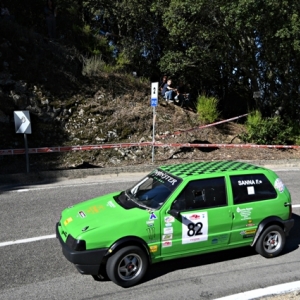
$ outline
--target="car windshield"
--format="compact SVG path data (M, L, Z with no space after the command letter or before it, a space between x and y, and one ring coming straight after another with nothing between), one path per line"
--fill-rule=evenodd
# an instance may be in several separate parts
M160 208L169 197L174 190L175 190L182 180L179 178L157 169L144 178L136 184L131 188L125 191L125 195L127 199L132 201L140 207L147 209L156 209Z

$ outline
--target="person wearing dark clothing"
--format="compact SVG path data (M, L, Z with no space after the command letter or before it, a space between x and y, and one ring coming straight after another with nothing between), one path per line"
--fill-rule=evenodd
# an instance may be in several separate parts
M189 104L188 103L189 99L189 95L186 91L185 85L181 82L180 82L176 90L176 95L174 99L176 103L181 106Z
M183 83L181 82L179 82L179 83L176 90L176 94L175 99L174 97L175 102L179 103L180 106L184 101L185 87Z
M48 31L48 35L50 39L55 39L56 37L56 19L57 9L55 4L54 1L50 0L46 0L46 3L44 8L44 12L46 20L46 23Z
M166 89L164 89L165 86L167 82L168 77L165 75L164 75L161 82L160 81L159 88L161 92L161 95L164 97Z

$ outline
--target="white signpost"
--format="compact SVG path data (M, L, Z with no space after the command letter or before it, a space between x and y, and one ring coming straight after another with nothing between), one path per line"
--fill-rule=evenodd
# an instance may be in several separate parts
M155 108L158 104L158 99L159 87L158 89L159 83L157 82L153 82L151 85L151 105L153 108L153 136L152 143L153 141L152 150L152 164L154 161L154 151L155 133L155 123L156 115Z
M26 159L27 173L29 173L29 166L28 153L27 134L31 134L31 125L29 111L14 111L14 115L15 127L16 133L19 133L24 134L25 148Z

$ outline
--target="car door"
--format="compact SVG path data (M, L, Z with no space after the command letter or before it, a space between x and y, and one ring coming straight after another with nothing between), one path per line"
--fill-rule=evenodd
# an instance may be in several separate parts
M277 192L265 174L261 173L254 174L234 175L230 176L230 181L232 190L233 208L233 224L230 244L249 244L251 243L256 232L257 227L263 219L274 214L274 210L276 206Z
M190 181L179 194L168 209L164 210L164 215L161 219L162 236L161 237L161 245L162 255L166 257L169 256L188 253L200 253L209 249L226 247L229 242L232 223L232 211L231 207L227 205L227 194L225 181L225 177L215 177Z

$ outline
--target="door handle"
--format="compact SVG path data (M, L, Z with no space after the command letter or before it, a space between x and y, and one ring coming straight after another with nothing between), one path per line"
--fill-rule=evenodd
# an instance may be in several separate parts
M290 206L292 206L292 204L287 202L285 202L284 205L285 207Z

